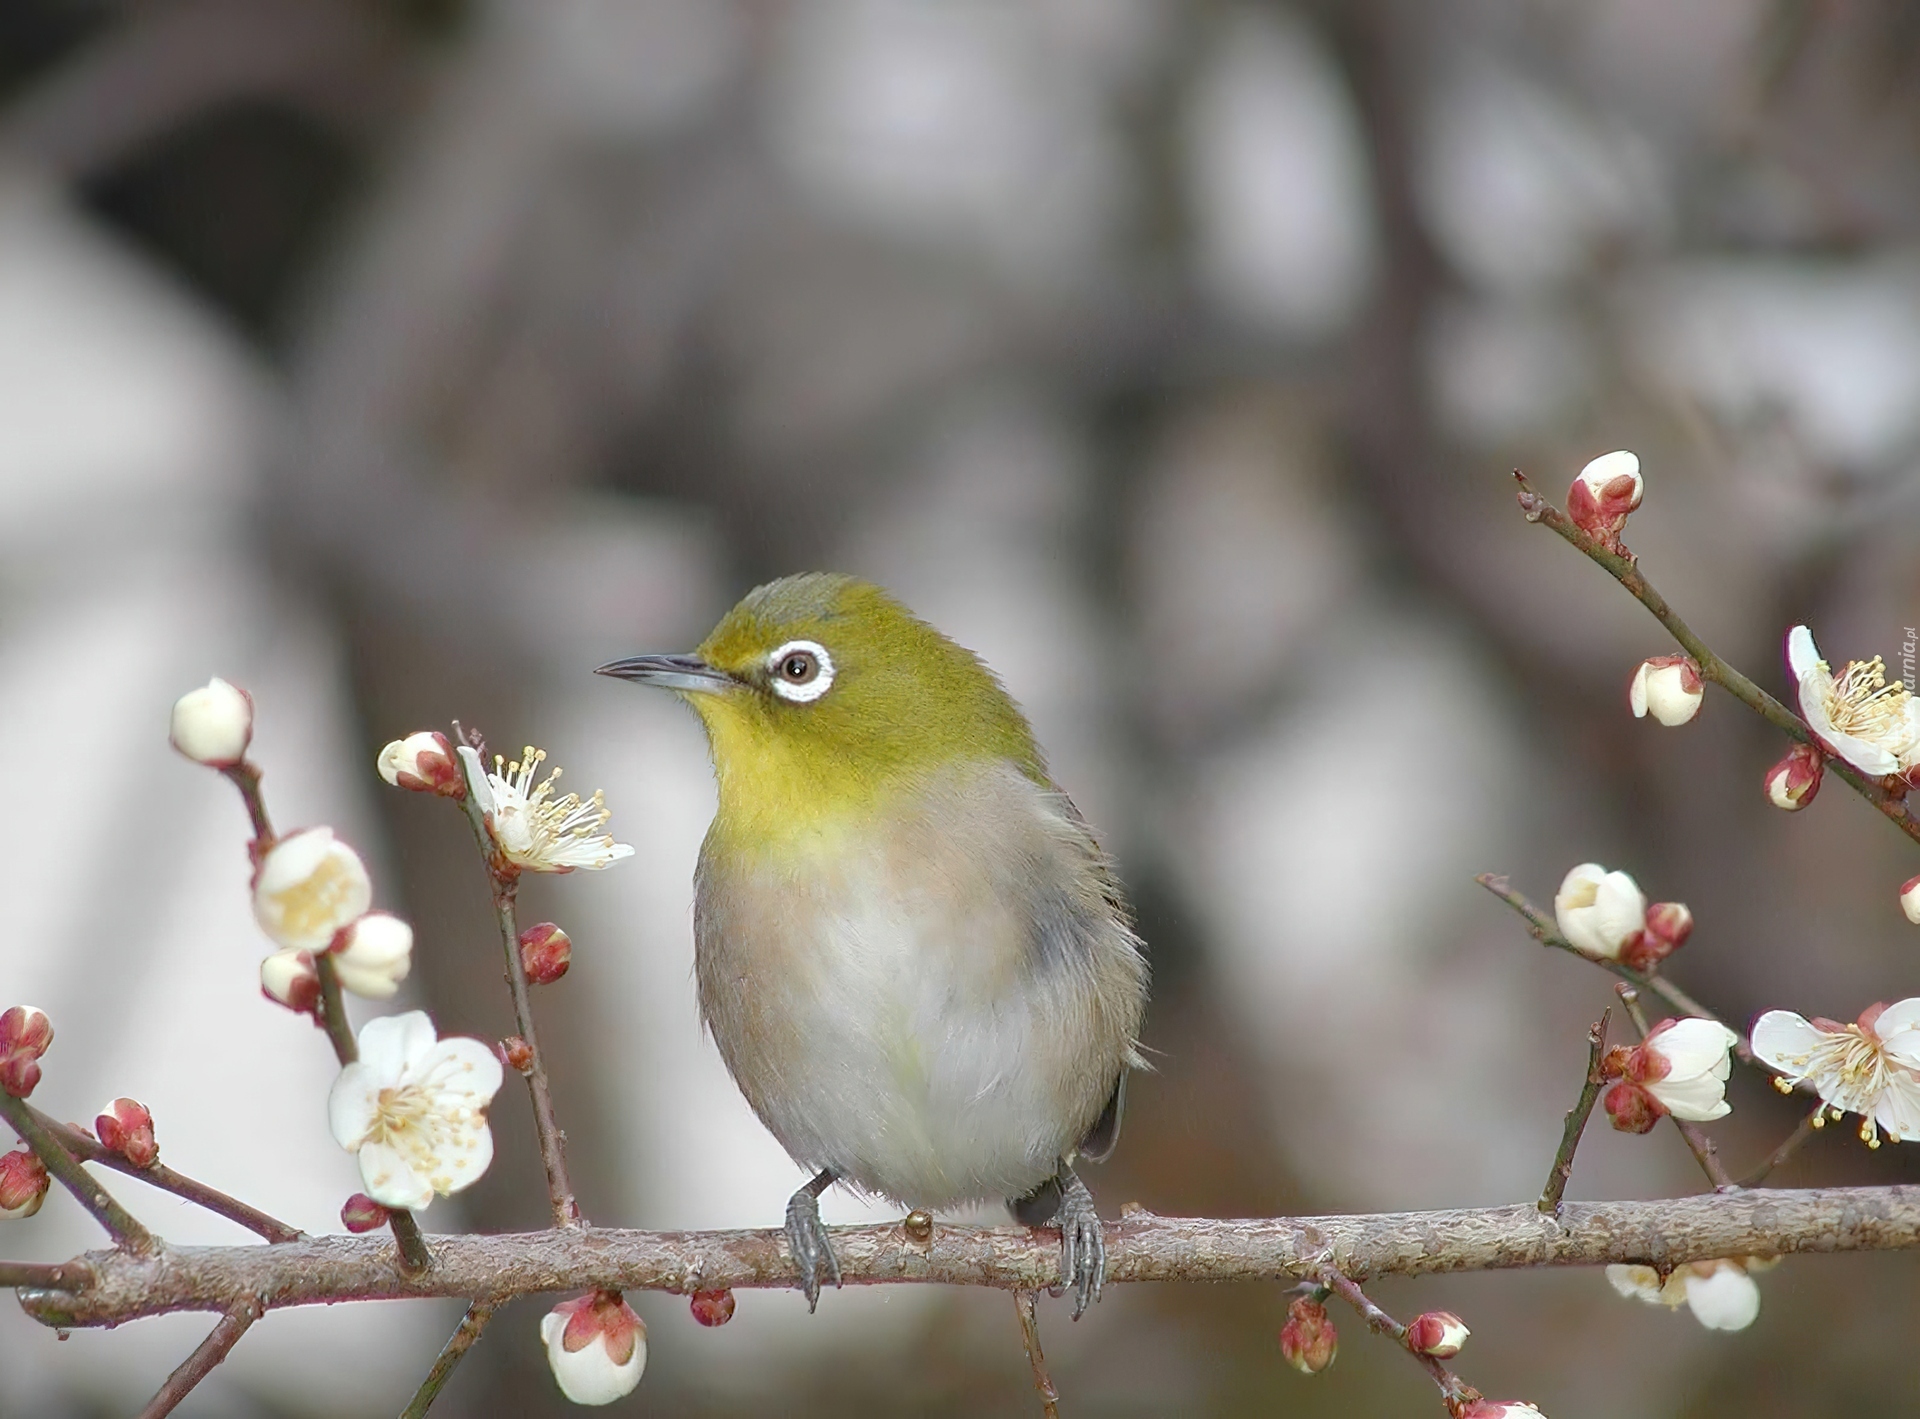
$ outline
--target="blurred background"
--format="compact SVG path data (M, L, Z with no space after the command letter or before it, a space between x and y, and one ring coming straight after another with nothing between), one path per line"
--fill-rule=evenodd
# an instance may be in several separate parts
M689 875L713 800L701 734L682 707L587 673L616 655L687 648L753 583L827 567L874 577L999 669L1124 868L1152 951L1156 990L1121 1150L1089 1177L1102 1207L1229 1215L1505 1204L1538 1194L1610 978L1538 949L1471 875L1497 870L1544 903L1572 863L1598 859L1699 917L1674 974L1730 1018L1775 1005L1839 1017L1920 991L1915 937L1894 900L1913 848L1840 786L1791 819L1760 794L1780 738L1717 692L1684 730L1630 719L1624 686L1665 634L1602 573L1514 511L1515 465L1555 497L1593 455L1636 449L1649 491L1627 534L1649 575L1708 641L1780 694L1783 629L1807 619L1830 659L1899 654L1920 600L1920 10L1894 0L1025 0L120 0L7 0L0 7L0 730L26 801L0 816L0 856L13 871L0 1000L39 1003L60 1032L36 1103L79 1119L122 1092L152 1104L167 1161L320 1231L358 1178L324 1129L325 1041L257 996L242 813L225 785L166 750L169 703L216 672L253 691L270 804L282 826L331 822L374 863L378 902L412 918L420 941L406 995L450 1032L509 1032L481 872L457 815L377 782L380 743L457 716L507 751L540 743L582 792L603 786L634 861L529 890L576 939L573 973L537 999L586 1212L602 1224L774 1225L799 1173L749 1115L696 1024ZM1615 1297L1596 1271L1380 1282L1388 1309L1455 1308L1474 1328L1465 1377L1559 1418L1907 1414L1920 1298L1911 1257L1795 1259L1763 1277L1759 1322L1730 1337ZM746 1293L725 1330L700 1330L680 1298L644 1296L651 1369L626 1411L690 1415L1037 1414L1011 1305L997 1292L897 1287L826 1295ZM1279 1360L1283 1287L1120 1286L1080 1325L1043 1303L1043 1337L1073 1415L1438 1414L1426 1378L1351 1322L1337 1368L1309 1382ZM459 1308L382 1305L273 1315L181 1412L226 1417L397 1413ZM15 1419L132 1413L208 1325L185 1316L59 1340L0 1305L0 1413ZM531 1300L504 1310L435 1413L558 1415ZM510 1085L494 1110L500 1159L481 1185L426 1214L428 1228L542 1226L545 1201L525 1094ZM1676 1136L1588 1134L1570 1196L1660 1196L1701 1185ZM1920 1179L1919 1155L1828 1132L1776 1176L1786 1185ZM1796 1107L1742 1076L1717 1138L1738 1172L1792 1128ZM10 1257L62 1259L95 1239L60 1197L0 1237ZM135 1207L178 1242L239 1237L129 1183ZM830 1220L889 1214L835 1197Z

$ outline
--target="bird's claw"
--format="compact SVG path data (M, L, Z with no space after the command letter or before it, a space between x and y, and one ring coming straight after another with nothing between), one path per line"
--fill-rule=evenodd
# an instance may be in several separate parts
M817 1196L807 1188L802 1188L791 1197L786 1211L785 1232L787 1243L800 1278L800 1286L808 1300L810 1314L815 1310L821 1286L821 1262L825 1261L826 1269L836 1287L842 1284L839 1264L819 1215Z
M1061 1233L1061 1286L1075 1295L1072 1316L1077 1322L1091 1302L1098 1301L1103 1287L1106 1259L1102 1225L1089 1190L1078 1177L1069 1172L1065 1177L1056 1221Z

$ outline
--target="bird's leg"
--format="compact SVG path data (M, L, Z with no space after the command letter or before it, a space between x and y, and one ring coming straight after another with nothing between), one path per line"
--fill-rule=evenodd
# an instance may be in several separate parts
M832 1169L824 1169L791 1196L786 1212L785 1227L786 1239L800 1277L800 1287L808 1299L810 1314L816 1307L821 1284L820 1265L823 1259L835 1287L842 1285L839 1265L819 1216L818 1197L838 1179Z
M1061 1286L1074 1293L1073 1319L1078 1320L1091 1302L1099 1300L1104 1282L1105 1256L1103 1231L1090 1191L1064 1161L1055 1175L1023 1197L1007 1201L1015 1220L1031 1227L1055 1224L1061 1232Z

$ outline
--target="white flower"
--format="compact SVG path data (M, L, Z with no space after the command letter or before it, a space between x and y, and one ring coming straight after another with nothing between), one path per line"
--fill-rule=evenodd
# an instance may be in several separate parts
M283 837L267 854L257 873L254 886L254 914L261 927L279 946L318 953L327 949L338 931L365 913L371 902L371 883L363 863L351 847L337 840L329 827L315 827Z
M1581 952L1613 960L1645 927L1647 900L1631 876L1621 871L1610 872L1599 864L1584 863L1569 871L1554 899L1556 921L1563 936Z
M1809 729L1828 750L1872 778L1893 775L1920 764L1920 704L1900 682L1886 683L1884 662L1877 656L1866 662L1850 662L1837 678L1819 656L1808 627L1798 624L1788 633L1787 648L1788 666L1797 684L1800 709Z
M199 763L221 768L238 763L246 754L252 731L252 704L246 692L215 676L205 687L188 692L175 702L171 714L170 741L181 754Z
M549 798L561 771L556 768L535 787L533 777L546 754L528 745L521 760L508 764L496 755L494 772L483 772L477 752L464 744L458 750L470 790L502 855L515 866L533 872L564 873L579 869L601 869L632 854L633 848L599 832L611 815L599 790L585 803L572 793L555 801Z
M1739 1037L1719 1022L1691 1017L1665 1022L1651 1031L1641 1047L1650 1066L1637 1081L1670 1113L1683 1120L1705 1123L1725 1116L1732 1110L1723 1097L1731 1066L1731 1050Z
M1904 914L1911 923L1920 924L1920 874L1904 882L1900 891L1900 904Z
M1687 1304L1700 1324L1709 1329L1731 1331L1747 1328L1757 1316L1760 1308L1759 1288L1748 1273L1774 1265L1773 1259L1750 1257L1743 1260L1721 1259L1692 1263L1675 1268L1663 1282L1655 1268L1637 1265L1610 1265L1605 1269L1608 1281L1620 1295L1652 1304L1664 1304L1672 1310Z
M1920 1038L1920 998L1909 998L1888 1006L1877 1005L1864 1012L1854 1025L1819 1019L1811 1021L1794 1012L1775 1010L1762 1014L1754 1024L1750 1043L1755 1057L1785 1076L1784 1088L1808 1082L1837 1118L1845 1112L1862 1116L1860 1135L1871 1147L1879 1147L1878 1129L1895 1142L1920 1138Z
M414 791L431 792L457 798L463 796L462 776L447 738L438 732L420 731L386 744L376 760L377 771L388 784Z
M1696 715L1705 694L1698 667L1689 656L1669 655L1644 660L1637 668L1629 688L1630 708L1637 719L1651 713L1659 723L1671 727L1687 723Z
M565 1397L580 1405L604 1405L631 1393L643 1376L647 1355L645 1323L627 1306L619 1292L601 1291L560 1303L542 1318L540 1327L552 1372Z
M449 1194L469 1186L485 1173L494 1152L486 1109L503 1081L502 1067L490 1048L478 1040L460 1037L439 1040L427 1014L417 1011L370 1020L358 1033L358 1060L342 1068L329 1095L329 1120L332 1133L343 1148L356 1153L367 1195L386 1206L409 1209L425 1208L436 1194Z
M412 928L402 920L382 911L364 914L340 933L331 955L339 982L345 990L369 999L387 999L394 995L409 972L413 937Z

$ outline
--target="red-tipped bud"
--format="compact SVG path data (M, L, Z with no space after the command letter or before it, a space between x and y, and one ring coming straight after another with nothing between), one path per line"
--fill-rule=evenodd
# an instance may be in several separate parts
M31 1095L42 1075L38 1061L53 1041L53 1030L48 1016L36 1007L14 1006L0 1014L0 1088L13 1097L25 1098Z
M647 1360L646 1327L617 1291L598 1291L557 1305L541 1320L541 1335L547 1346L549 1365L563 1394L576 1404L605 1405L631 1392L639 1382Z
M1904 914L1911 923L1920 924L1920 874L1903 882L1900 892L1900 904Z
M552 922L542 922L523 931L518 938L522 964L530 984L541 985L553 983L565 975L570 965L572 943L566 932Z
M733 1317L736 1307L735 1295L731 1289L697 1291L691 1298L690 1306L692 1316L701 1326L716 1327L724 1325Z
M1625 553L1619 537L1629 515L1640 505L1645 490L1637 456L1622 449L1595 459L1584 467L1569 489L1567 510L1569 519L1611 551Z
M1699 710L1704 694L1703 683L1697 663L1686 655L1668 655L1649 658L1637 667L1629 687L1630 708L1637 719L1651 714L1660 724L1673 727L1688 723Z
M120 1155L137 1168L147 1168L157 1161L158 1151L151 1114L144 1105L130 1098L122 1097L111 1101L96 1118L94 1130L104 1148Z
M29 1150L23 1148L0 1156L0 1219L22 1219L34 1215L39 1209L49 1188L49 1175L43 1163Z
M1786 811L1795 811L1814 800L1824 774L1823 757L1817 749L1807 744L1796 744L1786 757L1769 769L1765 781L1766 794L1773 805Z
M303 950L285 949L272 954L262 961L260 972L262 994L268 999L298 1013L311 1015L319 1003L321 991L318 971L312 953Z
M1616 1130L1634 1134L1643 1134L1652 1130L1666 1111L1650 1092L1637 1083L1623 1081L1612 1086L1604 1097L1604 1105L1612 1125Z
M1337 1353L1337 1331L1323 1305L1309 1296L1300 1296L1290 1304L1287 1322L1282 1325L1279 1337L1283 1358L1302 1373L1315 1374L1322 1372L1332 1364Z
M526 1040L522 1037L516 1035L508 1037L500 1042L499 1049L501 1057L507 1066L523 1074L530 1070L534 1059L533 1050Z
M1684 945L1692 930L1693 920L1690 910L1684 903L1655 903L1647 909L1643 931L1622 949L1621 959L1624 964L1641 971L1649 970Z
M385 745L377 759L377 770L386 782L410 791L429 792L456 799L463 798L466 791L463 776L451 745L444 735L430 731L419 731Z
M366 1233L383 1227L389 1222L390 1210L363 1193L355 1193L349 1197L342 1206L340 1214L342 1223L349 1232L356 1234Z
M1442 1311L1421 1313L1408 1325L1406 1344L1417 1353L1442 1358L1451 1358L1460 1352L1471 1331L1456 1313Z

